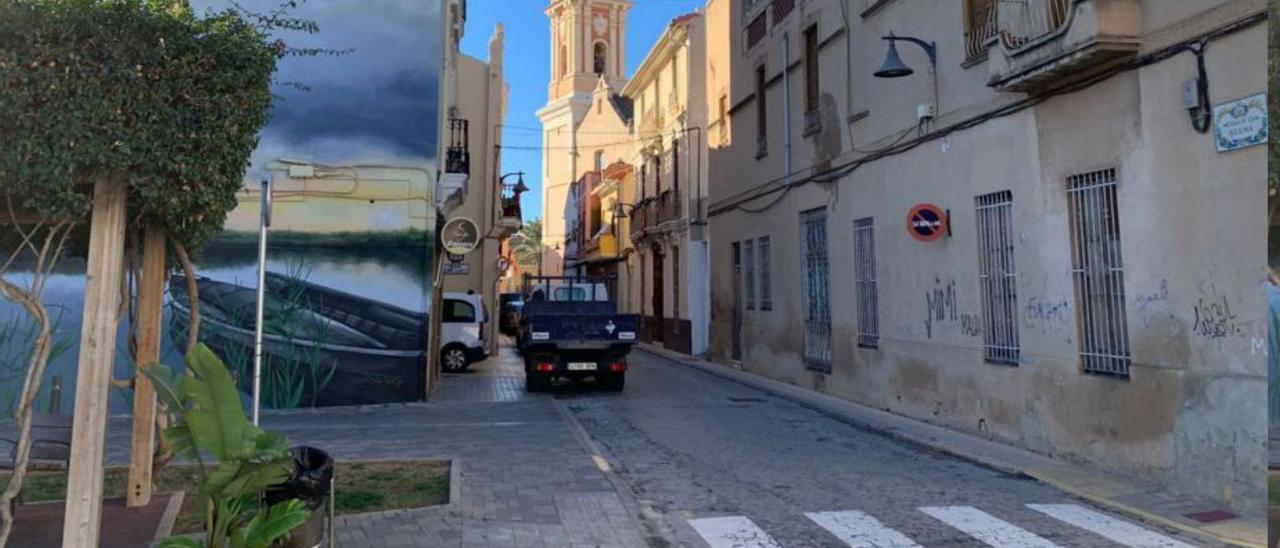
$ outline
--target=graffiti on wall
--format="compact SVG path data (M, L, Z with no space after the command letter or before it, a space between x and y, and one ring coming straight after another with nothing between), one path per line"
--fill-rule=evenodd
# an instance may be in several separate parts
M1212 339L1218 339L1230 337L1248 337L1251 331L1249 322L1241 321L1238 316L1233 310L1226 296L1217 294L1216 289L1211 286L1209 291L1200 296L1193 309L1194 317L1193 332L1198 335Z
M1070 323L1070 302L1064 299L1056 299L1033 296L1028 299L1026 304L1023 308L1024 323L1027 327L1040 329L1042 331L1065 327Z
M957 300L956 281L951 279L944 283L941 278L934 278L934 287L925 292L926 315L924 321L927 337L932 338L934 333L935 324L953 324L958 326L962 334L966 336L980 336L982 332L982 321L979 315L960 311Z

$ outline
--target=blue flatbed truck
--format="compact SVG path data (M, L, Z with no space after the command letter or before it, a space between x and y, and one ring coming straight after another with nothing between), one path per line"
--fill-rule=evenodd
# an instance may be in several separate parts
M518 328L517 347L523 356L527 391L544 391L549 389L553 378L581 379L594 378L600 388L610 391L622 391L625 385L627 358L637 339L639 320L635 314L618 314L615 287L616 278L611 276L537 276L525 275L523 293L525 297Z

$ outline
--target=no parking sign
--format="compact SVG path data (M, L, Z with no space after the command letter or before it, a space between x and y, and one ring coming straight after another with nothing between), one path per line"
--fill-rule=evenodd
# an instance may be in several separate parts
M926 203L913 206L907 216L907 225L908 233L914 238L923 242L931 242L940 239L945 233L947 229L947 216L945 211L936 205Z

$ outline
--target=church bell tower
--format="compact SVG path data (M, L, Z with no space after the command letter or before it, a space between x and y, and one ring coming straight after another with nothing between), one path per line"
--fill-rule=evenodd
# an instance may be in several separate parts
M576 150L578 125L591 107L593 93L602 78L616 90L625 87L625 43L626 17L633 0L552 0L545 11L550 23L551 62L547 104L537 113L542 123L543 137L542 172L541 184L543 197L542 223L542 272L549 276L563 273L565 228L566 204L569 188L585 170L590 169L590 159L580 158Z

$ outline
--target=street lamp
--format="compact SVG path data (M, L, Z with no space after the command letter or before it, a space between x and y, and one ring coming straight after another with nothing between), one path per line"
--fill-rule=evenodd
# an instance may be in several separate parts
M933 112L929 114L927 118L934 118L939 115L938 101L937 62L937 47L935 42L920 39L906 36L899 37L890 32L890 34L881 38L889 42L885 60L881 68L873 74L878 78L900 78L912 75L914 71L902 61L896 48L896 41L910 42L919 46L925 51L930 63L929 72L932 78L933 92ZM926 117L921 117L918 123L918 132L925 121Z
M897 51L895 41L902 41L910 42L918 45L924 49L930 61L930 73L936 73L936 55L937 51L935 42L929 42L913 37L899 37L890 32L888 36L881 37L890 43L883 66L873 74L879 78L896 78L908 76L914 73L913 69L904 64Z

